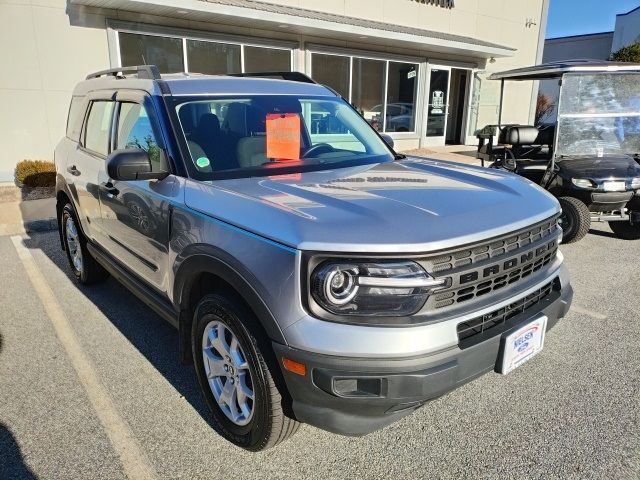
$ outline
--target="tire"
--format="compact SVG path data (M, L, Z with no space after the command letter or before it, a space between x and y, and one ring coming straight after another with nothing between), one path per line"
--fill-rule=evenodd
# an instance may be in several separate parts
M202 298L195 309L192 331L192 348L197 378L206 401L213 414L213 428L222 436L238 446L251 451L258 451L273 447L296 433L300 425L297 421L284 415L282 398L265 357L270 355L265 336L253 332L261 332L256 319L241 303L219 294L209 294ZM252 400L249 393L253 394Z
M88 285L98 283L106 280L109 276L108 272L93 258L87 248L87 240L80 227L74 210L71 204L67 203L63 208L61 220L61 232L68 261L71 268L77 279L81 284Z
M559 197L559 201L562 208L561 223L563 231L563 243L567 244L576 242L582 239L589 231L591 222L591 215L586 205L578 199L573 197Z
M612 221L608 222L611 229L617 237L622 239L629 240L636 240L640 239L640 224L633 224L629 221Z

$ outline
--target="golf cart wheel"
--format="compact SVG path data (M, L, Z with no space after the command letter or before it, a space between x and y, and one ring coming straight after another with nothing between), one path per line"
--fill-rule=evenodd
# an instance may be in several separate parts
M617 237L622 239L629 240L635 240L640 239L640 224L637 223L633 224L629 221L610 221L609 225L611 229Z
M573 197L561 197L558 199L562 209L562 213L560 220L563 232L563 244L576 242L583 238L589 231L591 222L591 215L586 205L578 199Z
M296 433L300 425L297 421L287 416L283 408L283 400L274 377L278 374L264 333L259 330L257 320L242 303L230 296L215 294L207 294L196 305L192 333L192 346L197 377L206 401L213 415L213 427L221 435L238 446L251 451L258 451L273 447Z

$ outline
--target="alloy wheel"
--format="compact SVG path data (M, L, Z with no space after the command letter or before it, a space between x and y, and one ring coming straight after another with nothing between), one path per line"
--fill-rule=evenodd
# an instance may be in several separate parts
M66 219L65 235L68 251L74 267L78 272L82 272L83 262L82 251L78 231L73 218L70 217Z
M225 324L219 321L210 321L204 330L202 341L202 353L205 370L210 389L219 407L229 420L239 426L245 426L250 422L254 414L255 398L251 374L247 360L237 337L233 331Z

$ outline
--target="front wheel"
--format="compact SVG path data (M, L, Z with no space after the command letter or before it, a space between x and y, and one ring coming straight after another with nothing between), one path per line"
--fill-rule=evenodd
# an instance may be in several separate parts
M259 330L246 325L255 325L255 318L240 303L217 294L210 294L202 298L196 307L192 332L192 348L197 377L206 401L213 414L214 429L228 440L247 450L258 451L272 447L288 438L298 430L300 424L283 413L282 398L259 345L264 344L251 332Z
M629 240L635 240L640 239L640 224L636 223L633 224L629 221L610 221L609 225L611 229L618 238Z
M74 210L71 204L67 203L63 208L60 226L62 230L62 236L67 257L70 266L73 272L80 283L87 285L104 281L109 275L107 271L93 258L87 248L87 241L81 229Z
M560 218L560 222L563 232L563 243L566 244L576 242L583 238L589 232L591 221L591 215L585 203L574 197L560 197L559 200L562 210L562 214Z

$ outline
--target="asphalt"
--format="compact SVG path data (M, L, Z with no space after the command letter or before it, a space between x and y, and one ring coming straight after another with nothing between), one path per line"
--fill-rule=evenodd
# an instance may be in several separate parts
M637 265L640 243L614 239L607 226L598 226L582 242L561 247L571 271L575 292L574 309L546 338L545 347L538 357L506 377L491 373L433 402L402 421L362 438L339 437L305 425L296 436L274 449L254 455L228 444L209 427L210 416L200 396L192 368L178 363L177 332L113 280L94 287L79 287L70 275L55 232L35 233L23 240L38 270L53 294L104 390L158 478L379 478L640 479L640 328L638 323L640 272ZM54 324L34 288L9 236L0 237L0 336L0 479L41 478L125 478L123 465L64 345L56 335Z

